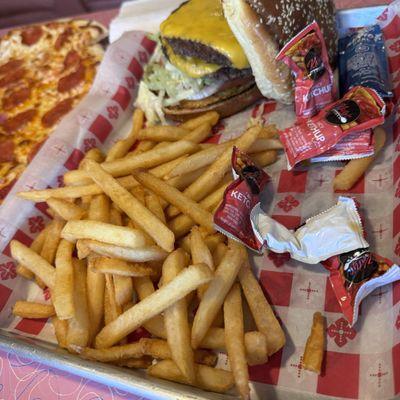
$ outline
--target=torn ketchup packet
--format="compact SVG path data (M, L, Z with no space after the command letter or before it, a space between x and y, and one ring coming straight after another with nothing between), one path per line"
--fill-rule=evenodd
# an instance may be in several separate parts
M314 157L309 161L314 162L341 161L368 157L374 154L374 137L371 129L360 132L355 132L346 136L333 147L328 150L324 153L316 157Z
M330 271L330 282L343 313L351 326L355 324L358 318L359 306L362 300L377 288L395 281L400 280L400 267L387 259L371 253L368 248L360 248L352 251L340 254L332 257L327 260L322 262L323 266Z
M276 253L289 253L293 259L310 264L317 264L333 256L360 248L364 248L369 246L364 237L361 219L354 199L346 197L339 197L337 204L329 209L309 219L295 231L290 230L267 215L258 203L252 210L250 218L254 233L258 241L264 244L266 248Z
M298 122L313 116L326 106L334 101L336 97L333 74L329 62L328 54L324 38L318 24L314 21L299 33L284 46L275 59L285 62L292 71L295 77L295 105Z
M285 149L288 163L288 170L292 169L296 164L304 160L316 157L324 153L334 146L344 138L350 134L373 128L384 123L385 104L381 97L372 89L359 86L353 88L340 100L326 107L317 115L312 118L308 119L303 123L289 128L280 133L280 138Z
M253 207L260 201L259 196L270 179L267 173L256 165L247 154L234 147L232 154L232 166L235 179L227 188L225 191L222 202L214 214L214 222L216 229L231 238L239 241L251 249L260 252L263 244L257 241L253 232L250 220L250 213Z

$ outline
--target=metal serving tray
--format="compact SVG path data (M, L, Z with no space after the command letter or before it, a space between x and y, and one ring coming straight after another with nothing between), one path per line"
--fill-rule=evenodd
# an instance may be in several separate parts
M40 340L28 338L17 334L8 332L0 328L0 349L14 352L22 357L27 357L57 369L99 382L137 395L153 399L212 400L238 399L235 395L221 395L203 391L183 385L147 377L144 372L137 370L129 370L101 363L84 360L65 351L52 344ZM364 26L372 23L384 10L385 6L370 7L351 9L339 11L337 15L339 34L344 32L347 28L357 26ZM311 396L307 393L294 392L284 388L271 386L268 398L276 400L287 399L306 400L312 398L318 398L331 399L327 396Z

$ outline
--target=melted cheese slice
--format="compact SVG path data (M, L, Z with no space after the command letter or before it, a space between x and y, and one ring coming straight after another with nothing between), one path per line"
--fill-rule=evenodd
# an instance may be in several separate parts
M219 52L228 58L231 63L232 67L239 69L249 68L249 63L243 50L231 30L224 16L221 1L217 0L190 0L170 15L160 26L160 31L163 38L176 38L199 42L212 48ZM196 58L179 56L173 53L172 49L167 49L171 63L191 77L197 78L216 71L219 67L215 64L209 64Z

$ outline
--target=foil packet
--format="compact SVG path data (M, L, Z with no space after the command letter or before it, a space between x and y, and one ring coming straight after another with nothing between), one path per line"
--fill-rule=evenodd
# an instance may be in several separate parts
M346 252L332 257L322 262L323 266L330 271L330 282L343 313L351 326L355 324L358 318L359 312L359 307L363 299L377 288L396 281L400 279L400 267L389 260L379 256L370 252L369 248L361 248Z
M252 208L260 201L259 196L267 184L270 180L269 175L256 165L247 154L234 147L232 153L232 162L233 174L235 179L226 189L221 203L214 214L214 220L215 228L227 236L236 240L253 250L260 252L262 248L262 244L258 243L251 226L250 219L250 213Z
M335 255L348 252L360 248L365 248L369 246L363 235L363 228L356 204L352 198L344 197L339 197L337 204L329 209L307 220L304 224L294 231L290 230L270 217L261 209L261 205L257 204L251 211L250 219L254 233L259 243L263 244L267 249L277 253L289 253L293 259L309 264L317 264Z
M339 74L340 92L344 94L353 87L358 86L368 87L375 90L383 99L389 99L393 97L392 86L390 79L390 74L383 35L379 25L362 28L352 28L347 35L339 40Z
M351 89L341 100L329 105L319 112L318 115L308 119L303 123L289 128L279 133L281 141L284 147L288 164L288 170L292 169L295 165L302 161L316 157L324 153L333 147L345 137L353 133L373 128L384 123L385 119L385 103L382 99L373 89L358 86Z
M314 21L300 32L284 46L275 59L285 62L291 70L295 78L295 109L298 122L301 122L308 118L312 117L327 105L333 102L336 98L336 92L332 70L330 66L328 54L324 38L318 24Z

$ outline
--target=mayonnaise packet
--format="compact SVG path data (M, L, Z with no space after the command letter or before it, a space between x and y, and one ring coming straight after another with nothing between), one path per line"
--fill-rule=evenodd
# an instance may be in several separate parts
M251 211L250 218L254 234L259 242L264 244L267 249L277 253L289 253L293 259L310 264L317 264L335 255L345 253L356 249L369 247L368 242L364 239L362 223L354 199L346 197L339 197L337 204L329 209L309 219L295 231L290 230L270 217L261 209L261 205L257 204Z

